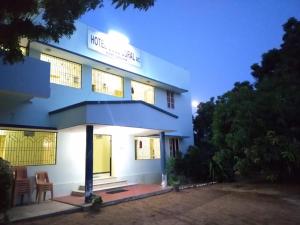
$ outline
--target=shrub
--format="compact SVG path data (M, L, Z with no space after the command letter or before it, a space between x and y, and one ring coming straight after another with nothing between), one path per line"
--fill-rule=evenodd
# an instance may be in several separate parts
M4 215L6 215L6 211L10 208L11 194L12 185L13 181L13 173L9 162L1 158L0 159L0 200L1 198L0 205L0 213L4 213Z
M210 169L214 175L214 179L215 177L217 181L233 181L234 179L234 160L233 153L229 150L221 150L217 152L216 152L213 157L210 165Z
M99 212L102 204L103 202L102 197L94 194L92 196L92 204L91 209L95 212Z
M171 185L179 183L196 182L205 182L211 179L209 169L210 162L214 151L210 145L206 143L200 146L203 146L200 148L196 146L190 146L186 154L183 157L180 153L176 158L170 158L167 163L168 184Z
M204 182L210 180L209 166L210 162L213 152L212 148L210 148L209 144L205 143L198 147L196 146L190 146L187 152L184 157L184 161L185 169L184 173L186 177L188 177L191 181L196 182Z

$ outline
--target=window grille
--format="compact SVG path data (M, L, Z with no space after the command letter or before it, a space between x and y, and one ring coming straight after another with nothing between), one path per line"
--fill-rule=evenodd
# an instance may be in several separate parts
M26 131L10 130L0 130L0 157L10 162L14 166L44 165L50 165L56 163L56 144L57 134L53 132L36 131L32 131L24 130Z
M50 82L53 83L67 86L75 88L81 88L81 65L76 63L45 54L41 54L41 61L45 61L50 63Z

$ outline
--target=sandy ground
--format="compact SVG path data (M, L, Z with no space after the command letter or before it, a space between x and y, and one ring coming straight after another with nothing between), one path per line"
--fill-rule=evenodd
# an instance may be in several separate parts
M243 224L252 225L300 225L300 186L293 185L285 186L276 185L224 184L217 184L215 185L194 189L188 189L178 192L172 192L162 195L102 208L100 213L83 212L56 216L48 218L24 222L14 223L20 225L79 225L111 225L116 224L129 225L152 224L176 225L185 224L222 225L239 225Z

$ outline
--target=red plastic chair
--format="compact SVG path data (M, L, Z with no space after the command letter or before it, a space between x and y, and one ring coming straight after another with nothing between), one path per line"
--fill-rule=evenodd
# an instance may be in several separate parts
M31 199L31 189L30 180L28 179L27 172L27 168L23 166L22 166L13 167L13 169L14 181L12 201L12 206L16 205L16 201L18 196L21 196L21 204L23 204L23 202L24 194L28 194L28 198Z
M51 199L53 199L53 183L50 182L49 179L47 172L37 172L36 175L36 202L38 199L38 203L40 203L41 194L44 193L44 197L43 198L45 202L46 192L49 191L51 192Z

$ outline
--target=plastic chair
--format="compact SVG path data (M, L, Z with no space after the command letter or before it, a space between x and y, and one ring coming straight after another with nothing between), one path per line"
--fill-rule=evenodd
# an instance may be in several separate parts
M51 199L53 199L53 183L50 182L49 179L47 172L37 172L36 175L36 202L38 199L38 203L40 203L41 194L44 193L44 194L43 198L45 202L46 192L49 191L51 192Z
M13 167L13 174L14 178L13 191L12 202L12 206L16 205L16 201L18 196L21 196L21 204L23 204L23 202L24 194L28 194L28 198L31 199L31 189L30 180L28 179L27 172L27 168L23 166L16 166L18 167Z

